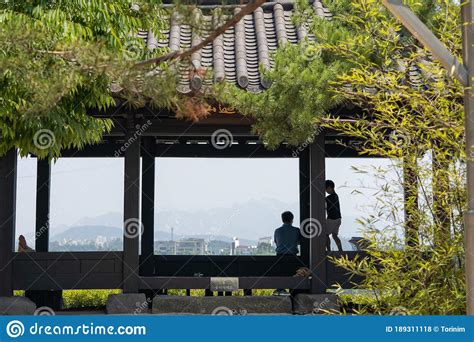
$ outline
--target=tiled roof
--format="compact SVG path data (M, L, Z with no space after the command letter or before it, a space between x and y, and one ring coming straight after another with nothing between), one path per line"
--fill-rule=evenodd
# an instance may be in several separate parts
M188 68L181 70L182 76L178 89L181 93L188 93L199 89L206 83L226 81L252 92L260 92L271 85L262 76L258 67L262 64L264 68L271 68L273 64L271 53L281 46L287 43L296 43L308 36L307 29L303 26L297 27L292 23L293 1L277 1L279 2L266 3L251 14L247 15L234 27L229 29L210 44L191 56L191 61L196 70L203 70L213 69L213 80L202 80L199 74L195 73L191 75ZM140 36L144 38L149 49L160 47L167 47L172 51L188 48L199 43L202 38L193 32L191 25L180 23L171 15L169 29L163 32L164 39L157 40L151 32L141 32ZM330 19L332 15L322 4L320 0L315 0L312 4L312 8L319 17ZM218 19L210 11L206 10L203 5L202 12L203 27L212 27L212 23ZM236 7L232 10L237 13L241 7Z

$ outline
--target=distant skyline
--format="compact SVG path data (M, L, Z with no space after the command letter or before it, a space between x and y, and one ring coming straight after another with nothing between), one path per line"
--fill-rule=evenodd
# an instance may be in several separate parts
M193 158L163 158L156 161L156 210L171 212L195 212L220 208L230 208L252 201L274 199L294 206L299 202L298 159L215 159ZM72 226L86 218L93 218L109 213L123 213L123 159L81 158L64 158L57 161L52 168L51 209L50 226L52 235L63 226ZM376 187L369 174L356 174L351 167L376 166L386 166L391 162L385 159L365 159L359 158L343 159L327 158L326 163L326 177L335 181L337 191L340 197L343 222L340 235L348 237L358 235L358 226L351 221L355 218L367 215L363 208L372 204L374 190L366 190L360 185ZM18 164L17 209L17 235L34 233L35 217L36 159L22 158ZM268 228L260 230L256 229L255 238L267 235ZM364 196L350 194L356 187ZM280 220L277 216L271 226L279 224ZM295 211L296 223L299 218L299 213Z

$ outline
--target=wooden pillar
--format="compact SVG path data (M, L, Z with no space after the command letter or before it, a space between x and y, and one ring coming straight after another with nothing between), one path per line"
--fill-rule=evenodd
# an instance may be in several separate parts
M403 159L403 177L404 199L404 209L405 231L405 243L409 246L415 246L419 244L419 220L417 219L418 207L418 186L419 184L417 174L417 156L410 151L405 151L405 155Z
M38 252L47 252L49 249L49 226L50 204L51 167L51 165L48 160L41 160L37 159L37 173L36 196L36 223L35 246L35 250Z
M125 143L124 162L124 208L123 269L123 293L138 293L139 281L139 238L142 231L142 226L140 218L140 135L135 131L134 116L127 116Z
M310 168L309 147L301 151L299 157L299 200L300 222L300 227L309 219L310 215ZM301 247L301 257L305 265L309 265L310 252L309 243L309 239L303 236L302 239L300 249Z
M310 146L310 179L311 183L310 192L310 223L313 227L313 233L310 234L310 265L309 267L312 273L311 288L311 293L316 294L321 293L325 293L327 289L326 260L326 237L324 230L326 218L325 207L325 142L324 133L316 134L314 141Z
M155 139L152 137L143 138L142 145L142 212L143 233L141 239L141 253L142 261L141 270L143 275L150 276L154 275L154 262L153 258L154 252L154 223L155 191Z
M13 296L12 266L12 261L14 248L15 232L16 189L17 171L17 149L11 149L2 156L0 156L0 280L0 296Z
M37 172L36 195L36 212L35 235L35 248L36 252L49 252L49 228L50 206L51 167L50 161L37 159ZM45 306L49 307L54 310L59 310L63 307L62 298L62 290L49 291L31 290L25 290L25 296L33 301L38 307Z

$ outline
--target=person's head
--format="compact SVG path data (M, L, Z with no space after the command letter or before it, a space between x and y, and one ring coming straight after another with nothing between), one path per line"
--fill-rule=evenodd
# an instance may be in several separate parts
M288 224L292 224L294 219L294 215L289 211L284 211L281 216L282 218L283 223Z
M325 182L326 192L329 194L331 194L335 192L335 183L331 180L326 180Z
M25 237L22 235L20 235L18 241L19 241L19 245L21 248L25 248L27 247L27 243Z

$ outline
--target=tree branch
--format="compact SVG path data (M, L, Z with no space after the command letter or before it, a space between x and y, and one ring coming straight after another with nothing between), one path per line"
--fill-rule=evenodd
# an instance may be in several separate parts
M252 13L264 3L265 3L265 0L254 0L256 1L248 4L244 7L235 15L230 19L210 33L207 37L198 44L187 49L174 51L164 55L157 57L145 60L135 63L134 67L139 67L148 65L153 64L158 65L164 62L179 59L185 58L191 56L195 52L201 49L213 41L227 30L232 27L236 25L244 16Z

